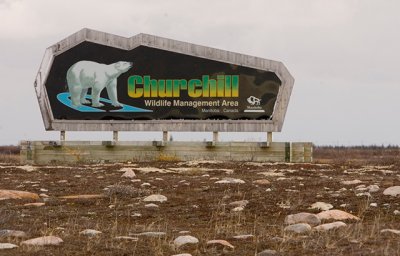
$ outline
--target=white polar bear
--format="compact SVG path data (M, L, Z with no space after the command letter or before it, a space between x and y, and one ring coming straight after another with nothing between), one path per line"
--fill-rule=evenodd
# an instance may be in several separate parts
M132 63L121 61L108 65L90 61L79 61L70 67L67 72L67 82L73 106L79 106L90 103L85 97L89 88L91 88L92 102L92 107L101 107L105 105L99 102L101 91L106 87L108 96L111 101L113 106L118 107L123 106L118 102L117 91L117 80L118 76L127 71L132 67Z

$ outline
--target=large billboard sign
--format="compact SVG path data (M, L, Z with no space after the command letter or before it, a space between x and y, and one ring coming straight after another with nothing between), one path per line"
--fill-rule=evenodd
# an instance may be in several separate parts
M47 49L35 83L36 90L44 121L47 130L95 130L146 131L151 130L188 131L280 131L282 125L294 80L282 63L153 36L141 34L130 38L125 38L88 29L84 29Z

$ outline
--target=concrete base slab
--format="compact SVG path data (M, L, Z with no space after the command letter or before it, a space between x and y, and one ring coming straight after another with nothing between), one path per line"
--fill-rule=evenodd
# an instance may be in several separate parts
M21 144L21 159L22 163L39 164L82 163L95 163L116 162L139 161L178 161L201 160L244 161L269 162L312 162L313 147L311 142L215 142L211 142L143 141L138 142L130 141L23 141Z

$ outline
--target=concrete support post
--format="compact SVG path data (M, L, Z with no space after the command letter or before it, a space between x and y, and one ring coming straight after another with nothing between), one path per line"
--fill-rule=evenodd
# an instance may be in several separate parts
M66 136L66 135L65 131L60 131L60 140L61 142L65 142Z
M217 131L214 131L213 134L213 143L217 143L219 139L219 135Z
M117 142L118 140L118 131L113 131L113 142Z
M267 142L270 143L272 142L272 132L267 132Z
M163 131L163 142L165 143L169 141L169 132L167 131Z

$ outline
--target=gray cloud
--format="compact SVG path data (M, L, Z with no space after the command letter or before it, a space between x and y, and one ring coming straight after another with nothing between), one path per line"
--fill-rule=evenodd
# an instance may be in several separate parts
M84 27L95 29L128 37L141 32L282 61L293 75L296 81L283 131L275 138L290 141L311 141L320 144L400 144L400 139L397 135L400 125L397 112L400 108L400 91L398 73L400 54L400 35L397 31L400 26L400 18L397 12L400 7L400 2L392 0L381 1L367 0L362 1L352 0L322 1L314 0L293 1L289 0L275 1L212 1L208 0L198 1L179 0L175 1L138 1L120 0L116 1L72 0L67 2L50 0L21 1L0 0L0 73L2 80L0 88L0 106L1 120L0 144L16 143L23 139L58 139L57 132L45 132L32 84L45 49L55 43ZM223 134L222 139L264 139L264 134ZM140 137L150 139L162 136L157 133L147 133ZM175 139L192 139L192 135L184 134L174 135ZM87 134L71 133L70 138L86 138ZM93 134L95 140L112 135ZM210 134L195 134L200 139ZM126 134L127 140L136 135Z

